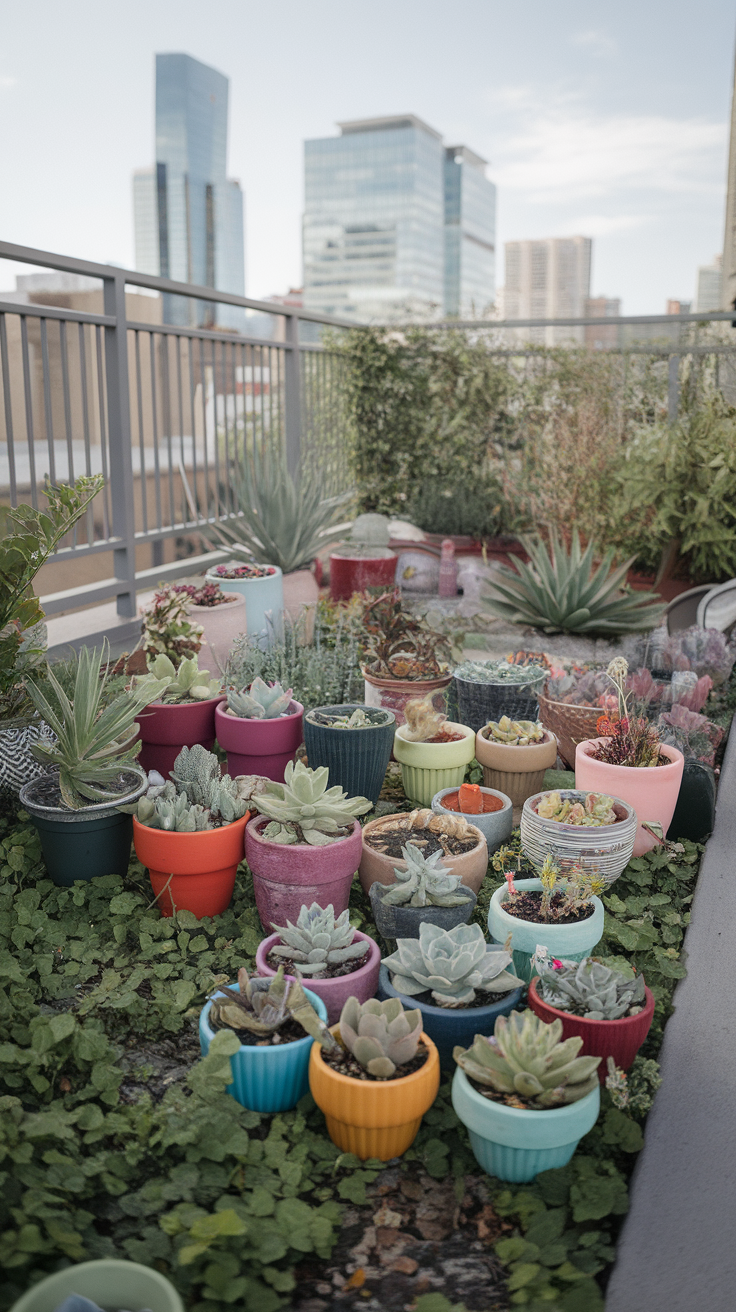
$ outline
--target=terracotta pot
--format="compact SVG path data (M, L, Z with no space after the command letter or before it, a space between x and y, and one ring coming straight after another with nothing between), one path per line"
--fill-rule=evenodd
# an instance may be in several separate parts
M333 1142L344 1152L350 1152L363 1160L374 1157L386 1161L403 1154L414 1141L424 1114L434 1102L439 1087L440 1069L436 1046L424 1032L421 1038L429 1050L429 1056L420 1069L403 1078L382 1081L358 1080L339 1073L322 1060L322 1047L315 1041L310 1056L309 1080L312 1096L325 1115L328 1133ZM334 1025L331 1032L339 1035L339 1026Z
M394 587L398 556L388 548L378 548L376 556L353 556L337 553L330 553L330 595L332 600L349 600L353 593L365 591L369 588L378 587L388 591Z
M136 722L139 726L142 746L137 762L145 771L156 770L165 778L169 777L176 758L183 746L191 747L198 743L211 752L215 739L215 709L222 699L222 695L204 701L173 704L153 702L136 717Z
M274 924L284 925L289 918L295 924L302 906L316 901L322 908L332 903L336 916L347 908L351 882L360 862L361 844L361 825L355 820L352 834L327 845L319 846L278 844L265 839L261 832L269 822L266 816L257 816L247 827L245 837L246 860L253 876L255 900L263 928L268 933Z
M642 828L643 822L654 822L662 826L663 835L667 834L675 809L682 779L684 764L683 754L676 748L668 745L661 745L661 753L669 759L669 765L652 768L641 768L613 765L593 759L590 753L594 748L608 740L603 737L582 742L576 748L575 772L576 788L598 792L620 798L634 808L639 822L632 856L637 857L657 845L657 838Z
M397 821L406 822L408 813L396 813L369 821L362 829L362 853L359 872L360 882L365 892L369 892L371 886L377 879L386 886L396 883L394 868L406 869L405 860L384 855L367 844L366 837L377 830L388 828ZM449 871L461 875L463 884L477 894L486 875L488 864L488 851L486 841L480 829L471 825L478 840L477 846L466 853L445 858L444 863Z
M219 915L229 906L233 893L237 869L244 856L244 832L251 813L247 811L244 817L220 828L191 833L164 831L143 825L133 816L133 835L136 854L148 871L162 916L171 916L174 910L189 910L198 918Z
M300 626L299 639L308 644L313 638L316 607L319 597L319 587L314 574L309 568L288 573L283 576L283 595L285 611L293 623Z
M600 1083L604 1084L608 1073L607 1058L612 1056L617 1067L627 1071L631 1066L650 1029L654 1013L655 999L649 988L645 988L646 1001L643 1010L637 1015L623 1017L617 1020L593 1020L566 1012L544 1002L538 992L538 976L529 983L528 1006L548 1025L558 1018L563 1024L563 1039L580 1036L584 1041L579 1055L598 1056L602 1059L599 1068Z
M403 788L408 798L418 806L430 807L434 796L441 790L460 786L464 779L466 766L472 761L475 754L475 735L473 730L461 724L446 721L443 727L447 732L462 735L458 741L444 743L418 742L406 740L406 726L398 726L394 739L394 757L401 763Z
M372 674L364 665L362 671L365 683L365 704L390 710L395 714L397 726L407 723L403 708L408 700L415 698L423 698L429 691L437 694L431 699L435 709L443 712L446 708L446 697L445 692L452 680L452 674L442 675L432 679L412 680L404 680L380 677Z
M475 743L475 756L483 768L483 781L486 786L501 791L510 797L514 807L521 807L528 797L542 789L545 771L554 767L557 756L557 741L552 733L546 730L543 743L516 746L490 741L478 730Z
M231 714L224 699L215 709L215 729L218 744L227 754L227 772L233 777L243 774L258 774L283 783L286 765L293 760L302 740L303 706L294 700L290 701L288 714L270 719L247 719Z
M213 606L189 605L188 610L191 619L204 628L203 645L198 654L198 669L208 671L215 677L221 677L235 638L246 630L246 609L244 595L234 592L224 592L227 600L219 605Z
M368 956L359 969L345 975L332 978L318 979L305 975L302 979L303 985L320 997L326 1007L328 1024L335 1024L348 997L355 996L361 1003L375 996L378 982L381 959L380 950L376 941L360 931L355 931L355 941L365 942L368 947ZM277 932L262 941L258 948L256 956L256 967L260 976L269 977L276 973L267 963L267 957L272 948L281 943L282 939Z

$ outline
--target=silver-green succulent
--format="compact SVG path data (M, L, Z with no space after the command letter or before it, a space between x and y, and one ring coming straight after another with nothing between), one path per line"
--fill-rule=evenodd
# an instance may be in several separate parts
M544 1002L558 1009L592 1020L617 1020L624 1016L637 1014L645 1006L645 981L642 975L629 975L586 957L582 962L564 962L558 969L548 966L541 971L537 987Z
M283 967L279 967L276 975L269 980L249 975L245 967L238 971L238 990L221 985L217 992L225 996L213 998L210 1009L210 1022L216 1028L223 1026L236 1030L245 1030L265 1039L270 1037L273 1042L278 1042L278 1030L290 1019L295 1021L325 1048L335 1049L338 1045L306 996L299 980L285 980Z
M430 991L433 999L440 1006L451 1008L467 1006L475 1000L476 990L499 995L521 987L523 982L507 969L512 960L511 953L500 945L488 944L480 926L476 924L461 925L449 930L424 922L420 926L418 939L397 939L397 951L385 958L383 963L389 970L393 987L400 993L411 996Z
M409 843L401 849L403 858L407 863L406 869L394 868L396 883L388 887L381 899L383 905L421 907L427 906L452 907L461 905L471 900L471 896L461 883L461 876L456 875L443 864L444 853L439 850L426 857L415 844Z
M280 936L283 942L270 950L274 955L287 958L292 961L298 974L318 978L324 976L329 966L338 965L365 955L369 947L364 940L354 941L356 932L349 922L349 911L345 910L336 919L332 903L323 909L314 901L310 907L303 904L295 926L288 920L285 928L272 922L272 927Z
M505 1095L520 1098L529 1109L544 1109L562 1106L579 1100L598 1087L599 1057L577 1057L584 1040L576 1036L561 1042L563 1028L560 1019L547 1025L530 1010L497 1017L493 1036L476 1035L472 1047L466 1050L457 1045L452 1056L468 1077L481 1087L479 1091L489 1098Z
M228 689L227 694L227 706L238 718L259 719L271 719L276 718L287 712L292 699L292 689L285 691L279 682L270 685L257 675L248 690Z
M349 798L340 786L328 787L329 772L327 766L313 770L299 761L287 763L283 784L270 782L256 800L258 811L271 820L261 833L269 841L289 845L293 844L326 845L340 839L353 827L356 817L370 810L373 804L369 799L362 797Z
M159 699L166 703L209 700L221 692L221 681L211 677L207 670L199 671L197 655L183 658L177 668L166 654L160 653L149 665L149 670L146 675L134 677L133 686L135 692L151 687L151 701ZM159 691L163 682L164 688L163 692Z
M249 801L262 782L255 776L240 776L235 779L226 774L221 776L218 758L198 743L191 748L184 747L176 758L172 772L172 780L166 781L158 774L151 772L147 791L134 806L118 808L134 814L140 823L148 827L181 832L191 832L209 829L241 819L249 808Z
M412 1060L416 1054L422 1031L422 1015L419 1009L405 1010L398 998L390 998L382 1002L372 999L360 1004L356 997L349 997L343 1006L339 1023L340 1038L345 1046L370 1075L380 1078L391 1078L401 1066Z

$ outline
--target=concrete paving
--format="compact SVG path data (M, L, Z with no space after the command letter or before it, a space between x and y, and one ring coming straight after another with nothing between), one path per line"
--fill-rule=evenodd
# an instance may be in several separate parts
M688 975L676 988L674 1013L666 1026L661 1058L663 1082L647 1122L644 1146L633 1179L631 1207L623 1230L606 1300L606 1312L729 1312L736 1307L736 863L736 731L730 737L720 781L714 832L706 849L685 941Z

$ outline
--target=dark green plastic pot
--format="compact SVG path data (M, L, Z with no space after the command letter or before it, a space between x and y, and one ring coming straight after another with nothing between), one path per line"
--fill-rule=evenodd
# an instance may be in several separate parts
M686 759L677 803L667 835L668 840L675 841L685 839L696 842L702 842L713 830L715 819L716 788L714 769L694 759Z
M310 768L328 767L330 786L340 785L350 797L361 796L368 798L375 804L381 791L393 744L396 725L396 718L393 712L361 704L344 704L314 708L304 715L304 739ZM372 722L371 727L356 729L338 728L315 724L311 717L317 713L349 716L356 709L362 709Z
M146 779L142 771L129 771L139 783L126 794L121 794L119 801L92 806L74 812L67 808L48 806L34 800L34 794L42 780L31 780L21 790L20 801L38 830L45 864L49 876L57 886L69 887L77 880L88 881L99 876L112 874L125 875L130 861L132 838L132 817L117 810L118 805L133 803L146 789Z

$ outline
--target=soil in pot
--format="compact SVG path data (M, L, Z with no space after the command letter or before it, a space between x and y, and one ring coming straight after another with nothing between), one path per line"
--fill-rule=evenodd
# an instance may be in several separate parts
M594 914L593 904L587 904L563 917L555 919L543 918L541 914L541 892L518 892L513 899L507 899L503 904L503 909L507 914L531 923L537 923L547 925L568 925L580 923ZM561 891L551 895L550 904L553 909L560 907L565 899Z
M370 1082L381 1083L398 1080L410 1075L419 1070L424 1066L429 1056L429 1051L424 1042L420 1040L415 1056L408 1062L397 1068L394 1074L389 1077L380 1077L370 1074L347 1050L342 1048L336 1051L322 1049L322 1060L338 1073L353 1079Z
M317 975L311 974L302 976L302 982L307 985L312 982L318 982L347 976L361 969L365 966L370 947L370 943L366 943L363 955L344 962L327 965L323 972ZM284 966L287 975L296 975L299 970L299 963L284 955L271 951L266 958L267 965L274 971L278 970L279 966Z
M235 1027L218 1024L210 1015L208 1022L212 1030L229 1029L236 1034L242 1046L251 1047L273 1047L298 1041L304 1039L305 1031L301 1025L294 1020L289 1020L284 1023L277 1032L267 1036L258 1035L247 1029L236 1029Z
M383 830L376 834L370 833L365 836L366 845L386 856L402 860L402 846L413 845L419 848L425 856L429 857L434 851L440 851L449 856L458 856L474 850L478 842L475 836L465 839L443 833L438 833L427 828L411 829L411 837L407 837L407 830L403 828L392 831Z

